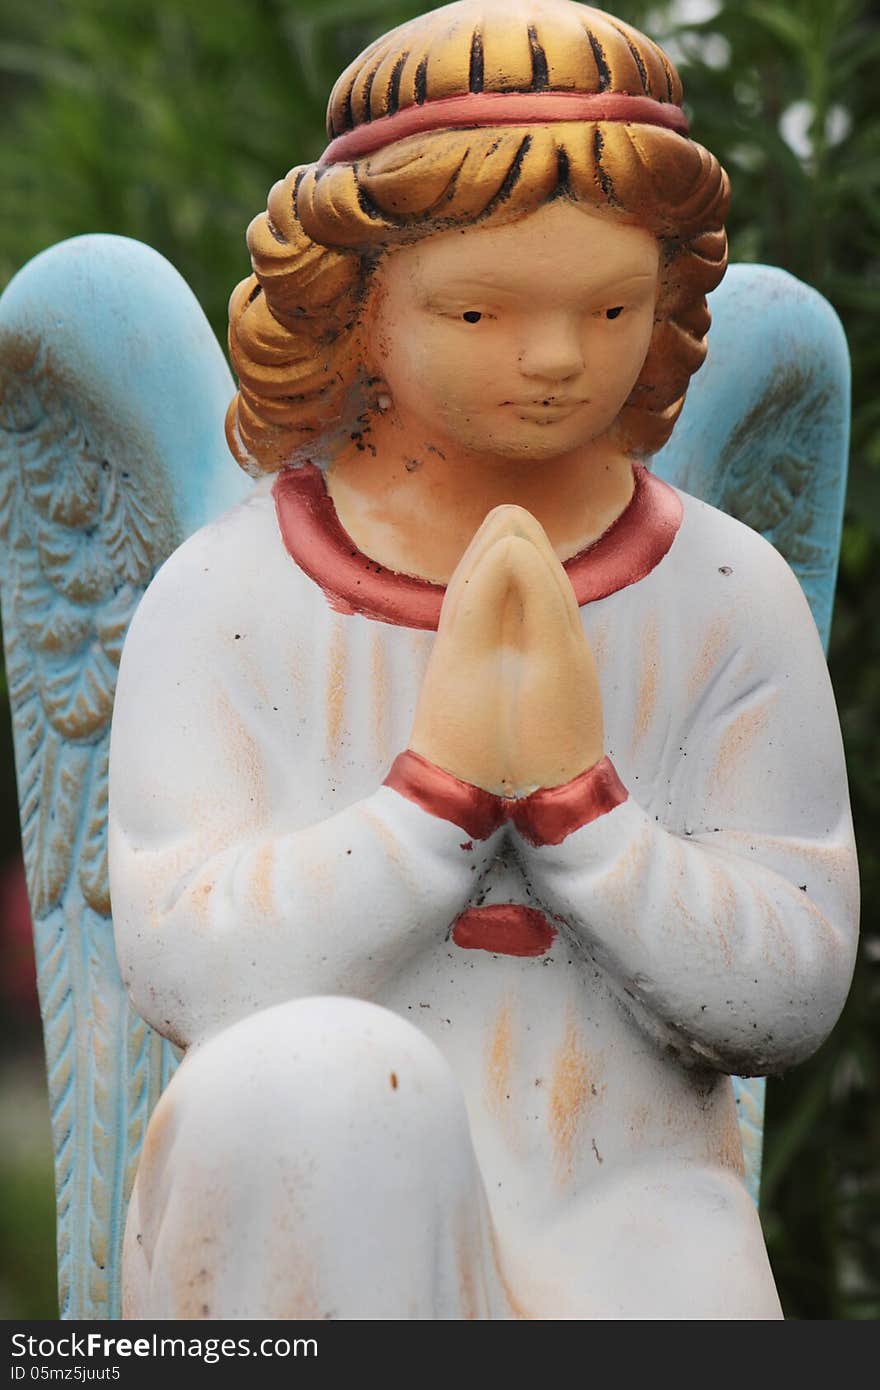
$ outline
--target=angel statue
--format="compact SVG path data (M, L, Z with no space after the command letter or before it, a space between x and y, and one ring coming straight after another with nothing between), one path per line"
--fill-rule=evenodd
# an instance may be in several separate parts
M804 593L785 560L756 530L693 495L710 469L717 500L784 544L808 577L833 574L845 405L840 335L823 300L782 274L753 268L716 301L727 328L677 436L676 488L646 462L664 449L707 348L707 299L726 271L727 176L689 132L679 77L659 46L607 13L565 0L461 0L396 28L356 57L332 89L325 153L279 181L247 233L253 271L230 299L230 348L239 386L226 415L227 444L252 483L221 457L217 436L231 389L219 351L182 283L151 251L113 238L85 238L40 257L7 292L2 329L6 613L25 837L40 959L57 1156L64 1311L114 1311L131 1318L780 1318L781 1310L747 1177L732 1078L778 1073L809 1055L833 1028L851 982L857 922L856 864L840 734L820 639ZM837 452L833 483L815 466Z

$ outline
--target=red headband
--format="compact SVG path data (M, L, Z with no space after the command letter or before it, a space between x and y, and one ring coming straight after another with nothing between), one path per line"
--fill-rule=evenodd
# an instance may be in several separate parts
M447 128L482 127L575 121L621 121L662 126L686 136L689 131L688 120L680 106L648 97L621 93L584 93L541 91L537 92L493 92L471 93L439 99L403 108L392 114L360 125L332 140L319 161L323 165L354 160L408 136Z

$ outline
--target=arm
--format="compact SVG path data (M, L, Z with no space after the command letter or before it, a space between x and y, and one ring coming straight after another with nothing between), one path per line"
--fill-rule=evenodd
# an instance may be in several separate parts
M308 806L319 802L304 766L308 729L301 752L278 738L279 713L257 708L241 646L216 618L222 577L204 576L197 545L188 545L165 567L140 606L127 641L120 674L111 748L110 849L114 926L123 977L139 1012L161 1032L187 1044L248 1013L301 994L344 991L367 997L411 953L445 932L463 907L494 844L490 826L471 826L465 809L449 803L446 818L433 814L386 785L352 805L308 825Z
M607 813L579 824L573 802L563 836L543 832L539 816L519 842L531 880L549 908L563 917L648 1032L691 1062L747 1075L781 1070L813 1052L831 1029L845 1000L854 963L858 909L856 865L840 736L827 670L809 610L794 576L774 552L756 542L754 586L761 598L740 615L739 652L731 654L731 678L699 712L670 712L678 735L668 741L690 755L661 773L657 807L666 806L671 830L639 805L637 784Z

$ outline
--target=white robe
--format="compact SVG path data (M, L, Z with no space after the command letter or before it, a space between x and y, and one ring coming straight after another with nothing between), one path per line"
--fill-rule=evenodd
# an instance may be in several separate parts
M448 1066L443 1105L464 1102L455 1152L466 1152L454 1192L468 1192L467 1256L436 1254L450 1194L412 1197L437 1209L417 1248L398 1251L388 1214L363 1249L389 1273L379 1292L358 1294L358 1259L341 1276L338 1251L379 1187L381 1106L351 1143L365 1159L351 1207L342 1200L339 1177L311 1187L307 1259L299 1229L297 1270L327 1238L309 1297L286 1296L280 1316L445 1316L770 1317L779 1315L756 1220L745 1195L729 1074L777 1073L810 1054L833 1027L853 970L858 905L855 857L840 736L825 660L801 587L776 551L749 529L689 496L671 548L646 576L580 608L600 672L607 751L629 798L554 845L533 846L507 828L480 842L382 783L395 756L405 749L433 633L338 611L284 549L267 483L244 503L188 540L163 567L137 611L121 666L111 749L110 859L114 922L123 977L139 1012L163 1034L193 1047L150 1127L125 1253L133 1309L157 1316L255 1316L271 1302L253 1268L227 1253L205 1262L212 1298L170 1292L162 1267L242 1194L218 1166L209 1215L193 1194L203 1178L185 1177L179 1113L168 1141L167 1108L187 1109L186 1074L216 1055L222 1095L251 1027L269 1098L287 1085L274 1071L291 1014L271 1007L328 995L372 1002L414 1025ZM544 955L524 957L458 947L449 930L469 904L521 903L542 911L556 936ZM206 1143L207 1116L191 1123L193 1153L257 1122L224 1111ZM293 1101L287 1127L261 1135L260 1153L279 1145L295 1168L302 1127ZM390 1103L401 1097L394 1051L409 1046L395 1023L383 1041L381 1068ZM423 1265L471 1271L406 1298ZM267 1200L266 1230L276 1231L284 1201L276 1186ZM379 1014L358 1015L369 1037ZM317 1089L341 1088L329 1072Z

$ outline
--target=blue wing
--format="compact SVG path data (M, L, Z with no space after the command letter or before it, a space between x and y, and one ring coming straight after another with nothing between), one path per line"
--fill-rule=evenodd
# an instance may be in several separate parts
M843 517L849 443L850 365L844 332L832 308L821 295L782 270L758 265L733 265L709 301L713 316L706 362L695 378L671 441L655 458L654 470L680 488L720 508L766 536L784 556L802 583L826 650L828 644ZM757 1202L760 1180L765 1085L761 1078L734 1081L750 1191Z
M122 987L113 944L106 850L109 727L122 642L135 607L158 566L189 533L240 498L250 485L228 455L223 436L224 412L235 389L222 352L188 286L164 259L141 243L110 236L87 236L60 244L35 259L10 283L0 303L0 580L25 863L33 916L56 1166L60 1310L65 1318L104 1318L118 1315L122 1223L148 1116L175 1064L172 1048L133 1013Z

